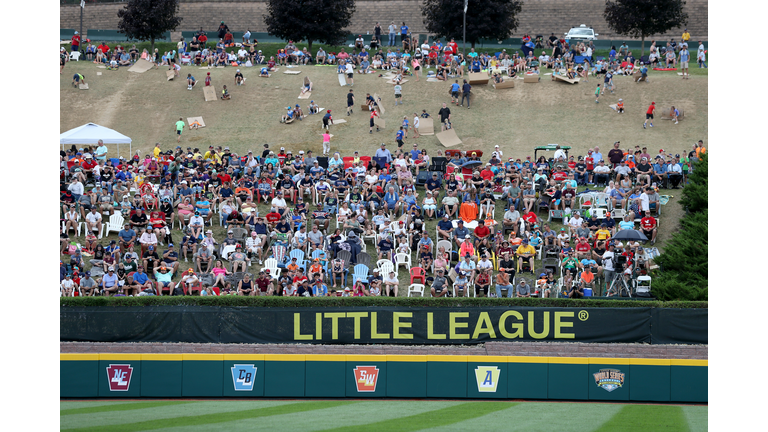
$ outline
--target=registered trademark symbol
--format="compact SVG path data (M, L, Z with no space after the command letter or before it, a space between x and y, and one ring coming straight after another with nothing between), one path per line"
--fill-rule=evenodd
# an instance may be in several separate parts
M587 311L583 310L578 313L578 318L582 321L586 321L589 317L589 315Z

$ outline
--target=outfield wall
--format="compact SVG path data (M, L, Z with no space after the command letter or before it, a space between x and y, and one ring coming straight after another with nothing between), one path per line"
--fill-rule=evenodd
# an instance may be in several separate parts
M524 33L548 35L553 32L559 36L568 31L570 27L584 24L593 26L601 39L619 39L623 38L610 31L602 16L605 5L605 0L525 0L519 19L519 29L510 37L521 37ZM179 30L197 30L202 27L207 31L214 31L222 20L234 31L244 31L249 28L253 32L267 32L262 17L267 11L266 0L231 1L181 0L180 15L183 19ZM413 33L427 33L420 10L422 0L356 0L356 10L348 30L353 33L372 32L376 21L380 22L386 35L388 22L395 21L399 27L404 20ZM83 12L83 29L117 29L117 11L124 7L125 3L88 3ZM688 28L693 40L708 40L708 0L687 0L684 8L689 16ZM80 29L80 5L60 5L60 28ZM683 29L675 29L664 35L653 35L647 39L665 39L674 38L679 41Z
M556 357L399 355L210 354L166 354L92 353L88 354L60 354L60 397L65 398L176 398L180 397L295 398L463 398L673 402L707 403L708 399L708 360Z

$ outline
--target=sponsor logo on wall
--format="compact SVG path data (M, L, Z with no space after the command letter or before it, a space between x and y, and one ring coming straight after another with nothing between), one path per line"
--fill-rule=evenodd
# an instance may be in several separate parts
M623 373L617 369L601 369L593 375L597 386L602 388L609 392L611 392L622 387L625 379L625 373Z
M496 392L501 370L496 366L478 366L475 370L476 379L479 392L489 392L494 393Z
M257 371L257 367L253 364L236 364L231 367L234 389L236 391L252 391L254 386L254 382Z
M375 366L356 366L353 371L354 373L357 390L359 392L375 392L379 373L379 369Z
M133 368L128 364L110 364L106 369L110 391L128 391L129 389Z

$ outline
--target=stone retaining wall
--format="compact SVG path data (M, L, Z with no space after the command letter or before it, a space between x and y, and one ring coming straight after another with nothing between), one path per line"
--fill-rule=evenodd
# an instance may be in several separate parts
M298 344L205 344L183 343L104 343L60 342L60 353L186 353L267 354L334 354L367 355L482 355L561 357L597 357L687 359L708 359L708 345L663 345L617 344L557 343L535 342L489 342L484 344L468 346L416 346L394 345L369 346L361 345L320 345Z

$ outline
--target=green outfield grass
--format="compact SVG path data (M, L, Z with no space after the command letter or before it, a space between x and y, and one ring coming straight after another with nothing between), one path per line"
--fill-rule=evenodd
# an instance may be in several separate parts
M491 401L421 401L375 400L371 401L319 400L205 401L179 400L175 401L120 401L60 402L60 429L71 431L97 431L101 432L151 430L218 431L292 430L311 431L413 431L422 430L439 431L494 430L516 431L707 431L708 406L694 406L597 403L554 403Z

